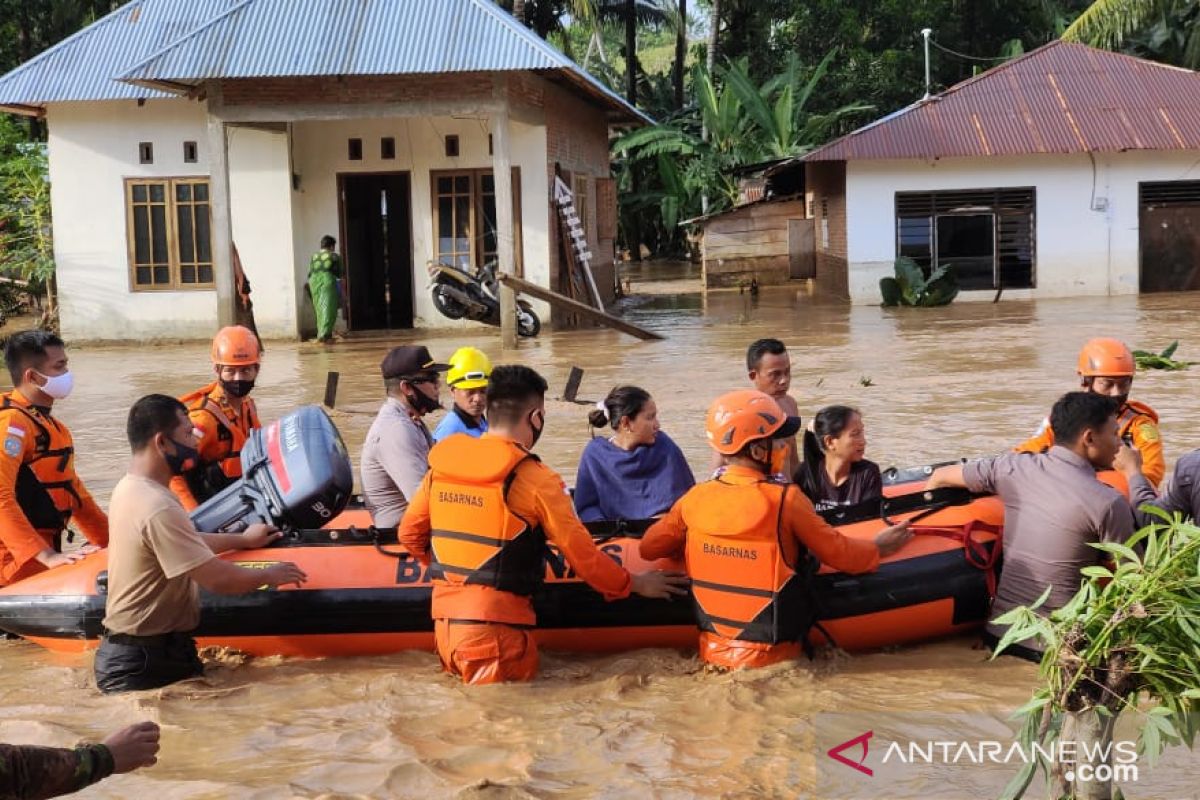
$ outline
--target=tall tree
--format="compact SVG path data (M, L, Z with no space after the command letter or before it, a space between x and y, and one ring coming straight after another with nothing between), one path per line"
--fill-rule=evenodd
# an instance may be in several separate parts
M674 95L676 109L682 109L684 102L684 75L687 47L688 30L687 17L687 0L679 0L678 11L678 25L676 33L675 59L673 69Z
M1063 33L1064 39L1125 52L1162 62L1194 69L1200 68L1200 6L1193 0L1094 0Z
M635 11L636 0L625 0L625 51L626 73L626 98L630 104L636 106L637 102L637 52L636 48L637 36L637 19Z

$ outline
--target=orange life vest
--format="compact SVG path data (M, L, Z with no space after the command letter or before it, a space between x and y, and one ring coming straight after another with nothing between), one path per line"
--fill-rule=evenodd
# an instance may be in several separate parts
M818 565L798 541L797 564L790 563L781 543L781 521L786 493L793 487L766 481L743 485L726 484L717 479L696 486L688 493L683 511L687 529L685 557L700 629L729 639L775 645L788 642L805 642L817 615L811 592L811 577Z
M450 585L482 585L524 596L530 596L543 581L546 539L543 531L515 514L507 505L507 494L520 463L535 457L512 443L498 438L477 439L461 433L451 436L434 446L429 455L431 473L428 491L431 535L431 580Z
M73 465L73 438L65 425L40 410L14 391L0 395L0 408L17 410L27 418L35 430L33 455L21 465L15 487L18 503L32 526L39 530L61 531L69 521L73 510L81 505L82 501L77 492L74 483L76 477Z
M1140 418L1147 417L1154 423L1158 423L1158 417L1156 412L1148 406L1136 401L1127 401L1122 408L1118 417L1119 435L1122 439L1131 444L1132 427Z
M210 417L216 432L219 448L215 456L206 448L202 449L199 465L183 475L197 501L203 502L242 476L240 454L249 436L249 432L261 426L253 399L246 397L242 399L244 414L247 424L244 430L232 407L222 397L220 401L211 395L217 386L215 382L180 398L190 413L200 411Z

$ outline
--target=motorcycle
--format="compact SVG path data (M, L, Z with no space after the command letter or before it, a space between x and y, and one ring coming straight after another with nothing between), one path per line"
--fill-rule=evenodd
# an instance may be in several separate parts
M500 326L499 284L495 275L495 265L490 262L473 273L452 265L432 261L427 264L433 303L439 312L450 319L470 319L494 326ZM541 322L528 301L517 298L518 335L525 337L536 337L540 331Z

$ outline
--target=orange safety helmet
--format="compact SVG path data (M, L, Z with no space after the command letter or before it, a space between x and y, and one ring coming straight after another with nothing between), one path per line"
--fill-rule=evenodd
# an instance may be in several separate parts
M1132 376L1136 370L1134 358L1128 347L1121 341L1111 338L1096 338L1087 342L1079 354L1077 371L1083 377L1117 377Z
M718 398L709 409L706 420L706 435L711 446L721 455L735 455L748 444L759 439L782 438L794 435L799 430L801 422L799 417L789 417L772 397L758 390L746 389L728 393Z
M213 364L224 366L248 366L258 364L262 358L258 338L251 330L243 326L228 326L221 329L214 338L212 344L211 357Z

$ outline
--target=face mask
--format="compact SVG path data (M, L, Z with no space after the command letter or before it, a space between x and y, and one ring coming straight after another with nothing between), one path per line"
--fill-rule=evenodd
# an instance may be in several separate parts
M175 448L175 454L164 453L163 454L172 475L180 475L196 466L199 459L199 453L197 449L172 439L170 439Z
M35 373L44 379L47 382L39 388L42 392L54 399L64 399L69 396L73 388L73 376L71 372L67 371L60 375L56 376L46 376L39 372Z
M541 412L532 412L529 417L529 423L532 433L532 441L530 446L531 448L536 445L544 430L545 425L544 418L544 413L542 416L542 423L535 427L533 423L533 415Z
M431 398L423 392L417 389L413 389L407 396L408 401L419 415L427 414L443 407L437 399Z
M248 395L253 389L255 384L255 380L221 380L221 384L226 394L232 397L238 398L242 398Z

